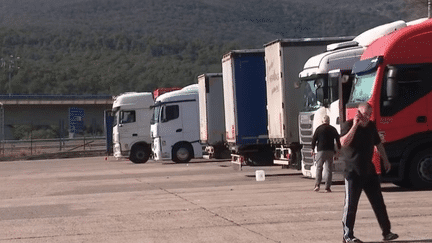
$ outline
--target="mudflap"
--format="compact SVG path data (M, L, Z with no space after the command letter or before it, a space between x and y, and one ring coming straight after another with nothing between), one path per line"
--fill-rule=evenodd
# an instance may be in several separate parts
M233 169L237 171L242 171L242 167L246 165L244 156L243 156L236 154L231 154L231 161Z

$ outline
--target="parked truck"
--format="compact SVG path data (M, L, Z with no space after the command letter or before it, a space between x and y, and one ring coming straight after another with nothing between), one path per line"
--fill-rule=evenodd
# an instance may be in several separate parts
M330 124L340 132L340 124L345 117L344 109L339 109L341 101L342 105L347 103L350 93L354 76L350 73L355 62L359 61L363 52L374 40L407 26L405 21L400 20L373 28L364 32L356 37L351 41L333 44L327 46L327 51L312 57L305 63L304 70L298 74L305 88L304 101L299 117L299 128L300 142L302 145L301 153L302 157L301 167L303 175L307 177L315 178L316 174L316 167L311 153L312 151L311 144L313 135L316 128L322 124L322 118L327 114L330 118ZM331 78L332 73L328 71L338 69L345 74L346 79L341 82L337 79ZM344 165L335 160L334 165L334 173L343 171ZM338 99L340 95L343 99Z
M143 163L147 162L151 155L151 148L152 140L150 136L150 122L152 115L151 107L154 103L153 97L151 92L128 92L120 95L114 98L112 113L114 117L113 122L113 144L114 156L117 158L128 158L135 163Z
M372 120L376 122L377 128L392 166L389 173L383 174L383 178L390 180L399 185L419 187L419 188L432 186L432 90L432 50L431 46L432 34L432 20L430 19L418 24L406 27L391 34L378 39L365 50L360 60L354 64L353 71L356 76L351 95L347 104L347 120L354 117L359 103L368 102L373 108ZM376 167L380 167L380 160L374 162ZM340 79L344 79L344 74L340 72Z
M153 91L153 98L155 99L161 95L168 92L176 90L180 90L182 88L176 87L161 87L163 88L158 88Z
M266 93L268 133L268 139L275 152L275 159L273 163L298 167L300 163L300 147L298 129L298 115L301 109L303 96L303 87L296 87L299 83L298 74L309 57L325 51L328 44L350 40L354 37L336 37L334 38L322 38L290 39L276 40L265 45L266 87Z
M273 164L273 152L270 145L267 142L268 138L267 129L266 94L264 51L263 49L255 49L251 50L234 50L229 52L223 56L222 61L225 117L226 135L227 145L230 151L233 165L268 165Z
M199 95L199 106L200 128L200 141L202 145L205 145L205 152L209 158L221 159L230 157L230 153L225 145L226 141L225 134L225 118L224 101L223 84L222 73L207 73L198 76Z
M151 120L151 136L153 140L152 148L155 160L172 160L177 163L184 163L188 162L193 158L197 158L202 157L202 147L200 143L199 126L199 112L198 83L184 87L183 89L169 92L161 95L157 98L153 107L153 116Z

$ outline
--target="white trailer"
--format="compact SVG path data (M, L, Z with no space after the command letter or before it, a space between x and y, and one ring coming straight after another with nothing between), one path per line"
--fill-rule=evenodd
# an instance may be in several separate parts
M230 153L225 145L226 141L225 134L225 118L224 101L223 84L222 73L208 73L198 76L199 96L200 133L200 140L201 144L205 145L205 151L208 157L217 159L230 158Z
M298 73L303 70L303 66L309 57L325 51L328 44L350 40L354 37L336 37L334 38L320 38L290 39L276 40L265 45L265 54L267 102L268 134L268 138L275 151L275 158L274 163L287 166L300 164L299 160L300 148L298 129L298 115L301 109L303 102L303 90L297 86L299 83Z
M153 107L153 117L151 123L151 136L153 139L153 143L152 147L155 160L172 160L177 163L184 163L188 162L193 158L198 158L202 157L202 147L200 143L199 126L199 111L198 84L187 86L180 90L172 91L161 95L157 98Z
M152 140L150 134L150 122L152 115L151 107L154 103L153 97L151 92L132 92L122 94L114 98L112 112L114 117L113 124L113 133L114 155L117 159L126 157L135 163L143 163L147 162L151 155L151 148Z
M312 154L311 143L313 134L316 128L322 124L322 118L327 114L330 118L330 124L340 131L340 125L345 119L345 109L340 109L348 100L352 85L353 77L351 70L354 63L358 61L366 48L375 40L383 36L410 25L419 23L427 19L421 19L407 23L401 20L379 26L366 31L356 37L351 41L329 45L327 51L312 57L305 63L304 70L298 74L304 86L304 100L299 117L299 126L300 142L302 146L301 152L302 158L301 166L302 174L307 177L316 178L316 168ZM337 79L332 78L332 74L331 70L335 70L336 78L341 71L346 77L350 77L342 83ZM344 165L335 160L334 165L334 173L342 172ZM328 172L324 170L324 176Z

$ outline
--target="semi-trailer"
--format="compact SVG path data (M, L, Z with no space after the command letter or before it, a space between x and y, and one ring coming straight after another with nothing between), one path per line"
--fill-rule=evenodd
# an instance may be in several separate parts
M234 50L225 54L222 59L222 66L224 97L225 120L226 132L226 144L231 153L232 162L236 167L244 165L269 165L273 164L273 152L271 147L268 143L267 122L266 97L265 66L264 56L265 54L263 49L253 49L249 50Z
M265 45L266 87L266 102L267 112L268 134L269 143L272 147L275 153L275 158L274 163L286 166L291 166L299 168L300 160L300 150L301 146L299 141L298 122L298 116L303 104L303 100L304 86L299 86L299 79L298 74L303 68L304 63L312 56L324 52L329 44L352 40L353 37L329 37L327 38L282 39L273 41Z
M225 118L224 101L223 84L222 73L206 73L198 76L199 96L199 106L200 128L200 143L205 146L206 157L219 159L230 158L230 154L225 144L226 143L225 128Z

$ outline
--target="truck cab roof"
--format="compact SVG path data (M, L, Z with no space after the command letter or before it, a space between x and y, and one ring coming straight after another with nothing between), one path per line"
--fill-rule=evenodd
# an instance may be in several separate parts
M193 84L183 88L180 90L172 91L164 94L160 96L156 99L155 103L156 107L159 104L169 102L181 101L187 98L188 97L193 97L198 95L198 84Z
M395 31L403 28L407 26L406 22L402 20L401 20L378 26L374 28L368 30L362 33L355 38L354 37L354 41L358 42L360 46L366 47L370 45L373 41L381 37L389 34Z
M264 43L264 47L267 47L274 44L275 43L280 43L280 45L284 47L291 46L312 46L321 45L321 44L326 42L330 44L335 42L339 43L343 43L352 41L355 36L343 36L341 37L336 37L306 38L293 38L277 39L265 44Z
M412 25L423 21L426 19L421 19L407 23L402 20L391 22L393 23L384 24L368 30L360 34L351 41L332 44L327 46L327 50L328 51L312 57L304 64L304 70L299 75L300 79L306 80L313 79L318 75L326 74L329 71L335 69L350 70L355 62L359 61L361 56L364 51L372 42L381 37L389 34L397 30L404 28L409 25Z
M328 71L335 69L350 70L355 62L359 60L365 48L361 46L358 46L345 49L326 52L320 54L310 58L304 65L304 69L299 75L300 79L306 80L313 79L317 76L323 74L328 73Z
M361 58L363 60L379 56L384 56L384 63L390 63L397 64L397 62L410 63L418 62L419 63L429 60L432 56L431 46L432 30L432 19L429 19L418 24L412 25L376 40L367 48ZM396 53L396 55L392 55L392 53Z
M118 96L114 97L113 108L114 109L118 108L120 107L129 109L138 108L149 107L154 103L152 93L150 92L129 92L121 94Z

